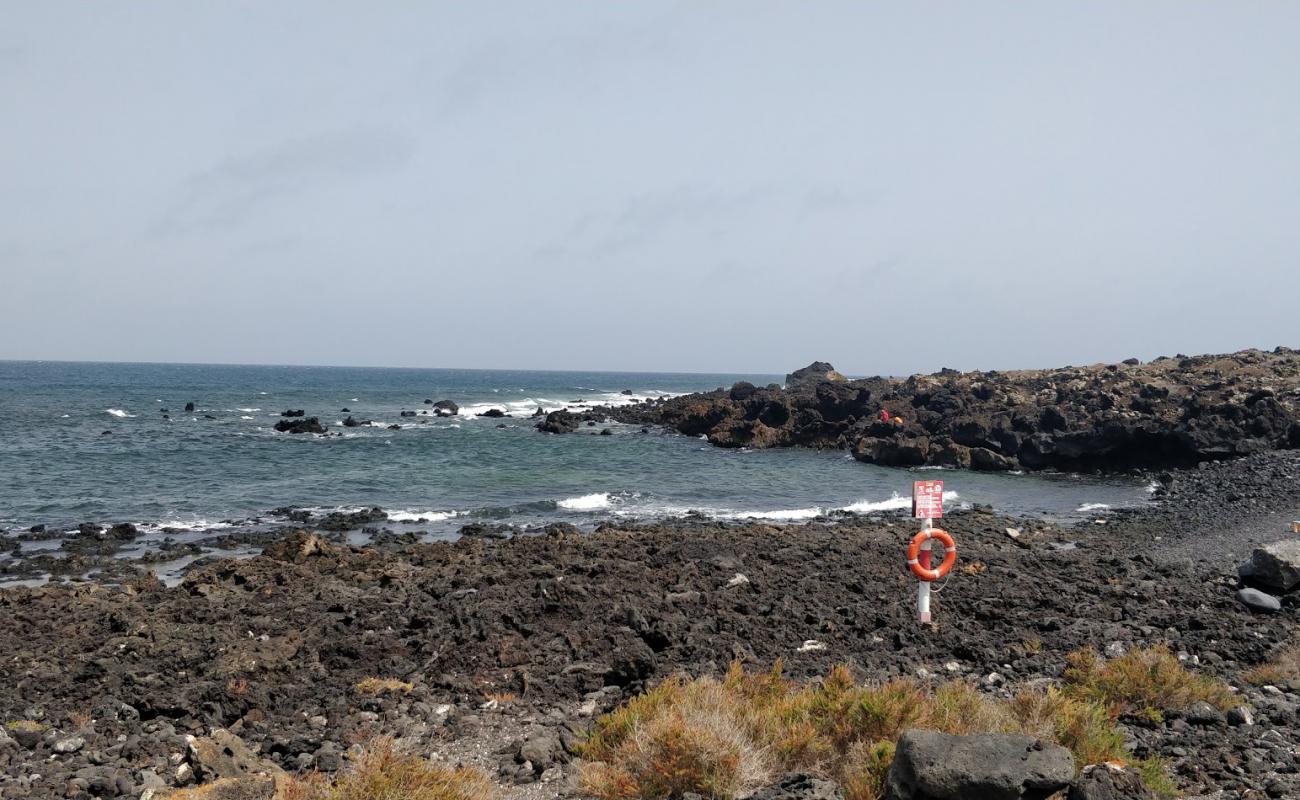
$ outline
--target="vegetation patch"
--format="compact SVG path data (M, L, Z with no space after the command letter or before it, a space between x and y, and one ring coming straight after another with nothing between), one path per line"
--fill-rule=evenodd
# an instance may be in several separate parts
M1006 702L987 697L968 682L951 682L929 689L910 679L859 686L845 667L836 667L822 682L799 687L783 678L779 664L769 673L750 674L734 663L723 680L672 678L600 719L583 748L584 763L580 777L583 791L602 800L645 800L680 797L688 791L716 798L732 798L766 785L788 771L808 771L826 775L843 785L848 800L879 800L894 753L894 742L907 728L933 729L953 734L1025 733L1069 747L1079 764L1132 760L1105 704L1056 689L1022 692Z
M378 739L371 743L354 763L351 769L332 780L320 774L303 777L289 777L281 781L274 800L492 800L495 790L490 780L479 771L466 768L452 769L437 765L418 757L397 752L390 739Z
M356 684L354 688L357 694L368 697L375 697L385 693L404 695L412 691L413 685L409 682L391 678L367 677Z
M1269 661L1246 671L1243 675L1244 679L1255 685L1275 685L1300 680L1300 646L1292 646L1284 649L1278 653Z
M1104 660L1093 650L1080 650L1069 654L1064 675L1067 691L1073 696L1104 704L1113 716L1128 714L1159 722L1165 711L1186 709L1198 701L1204 701L1224 711L1234 704L1234 695L1227 685L1215 679L1190 672L1166 647L1135 648L1113 660Z

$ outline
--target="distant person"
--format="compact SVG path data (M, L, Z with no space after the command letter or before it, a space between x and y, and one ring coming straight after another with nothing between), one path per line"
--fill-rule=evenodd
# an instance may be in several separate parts
M891 416L887 409L882 408L879 417L881 421L887 423L891 421Z

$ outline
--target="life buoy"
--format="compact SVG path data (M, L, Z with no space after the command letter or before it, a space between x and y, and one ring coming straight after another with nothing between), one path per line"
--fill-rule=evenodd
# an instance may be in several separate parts
M946 531L939 529L921 530L912 540L907 551L907 562L912 573L921 581L931 582L946 576L954 565L956 560L956 547L953 539ZM919 561L920 550L922 543L934 538L944 545L944 558L937 568L931 569L922 566Z

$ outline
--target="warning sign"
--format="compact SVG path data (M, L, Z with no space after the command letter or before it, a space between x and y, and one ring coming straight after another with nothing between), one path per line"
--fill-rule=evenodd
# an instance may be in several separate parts
M913 487L912 506L914 518L941 518L943 514L942 502L943 490L943 482L939 480L931 480L929 481L915 481Z

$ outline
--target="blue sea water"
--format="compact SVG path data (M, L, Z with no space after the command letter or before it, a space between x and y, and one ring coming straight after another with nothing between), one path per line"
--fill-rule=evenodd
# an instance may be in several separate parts
M1143 480L1059 475L1006 475L890 469L856 463L843 452L725 450L669 432L612 424L613 436L598 436L599 427L561 436L538 433L528 416L536 409L577 408L716 388L744 378L760 385L781 380L781 376L45 362L0 362L0 531L15 532L36 524L65 528L86 521L204 530L237 524L287 504L325 510L381 505L394 521L446 536L467 522L493 520L524 525L564 519L586 527L604 519L649 519L695 511L723 519L801 520L835 509L866 511L905 506L913 479L944 477L950 503L986 503L1004 511L1069 519L1101 508L1140 504L1149 493ZM332 436L292 435L273 431L282 410L301 408L330 428ZM457 418L427 417L425 400L453 399L463 409ZM512 414L504 420L474 416L490 407ZM344 428L345 409L370 426Z

